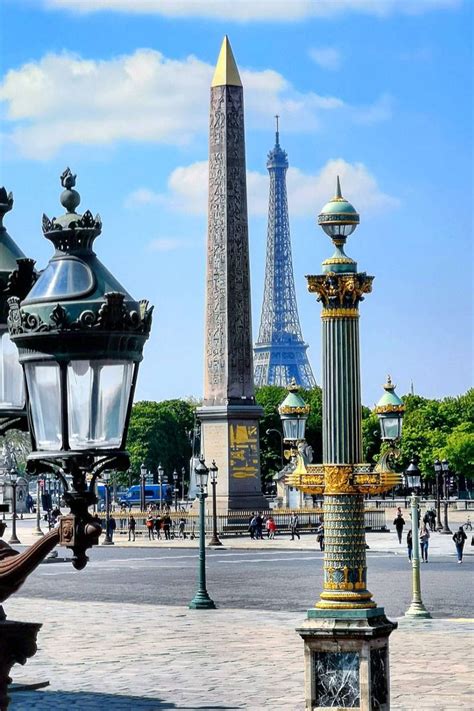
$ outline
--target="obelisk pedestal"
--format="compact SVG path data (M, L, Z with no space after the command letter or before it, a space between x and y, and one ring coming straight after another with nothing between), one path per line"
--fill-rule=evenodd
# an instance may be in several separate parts
M197 412L201 425L203 455L208 463L214 459L219 469L217 484L217 507L220 512L231 510L256 510L268 506L261 492L259 435L258 424L263 411L255 402L253 367L245 155L243 88L229 42L225 36L221 49L211 87L209 162L209 196L207 262L204 402Z

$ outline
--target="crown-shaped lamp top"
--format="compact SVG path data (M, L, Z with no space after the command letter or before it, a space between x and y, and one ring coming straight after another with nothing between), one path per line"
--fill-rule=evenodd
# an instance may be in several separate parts
M396 385L392 383L390 375L387 376L387 381L383 386L385 392L380 399L375 408L375 412L378 414L384 414L394 412L402 412L405 410L405 406L402 400L395 392Z
M242 84L236 63L233 54L229 40L227 35L225 35L221 47L214 74L211 85L211 88L219 86L237 86L242 87Z
M42 224L43 232L46 237L51 240L58 251L67 253L74 252L92 252L92 245L96 237L100 234L102 226L101 220L98 214L94 217L88 209L83 215L75 212L81 201L79 193L74 188L76 181L76 176L68 166L59 178L64 189L60 196L60 201L66 211L64 215L50 219L44 214Z
M278 409L280 415L286 415L307 416L310 411L310 406L306 404L300 393L300 389L293 377L287 388L288 390L288 394L280 405Z

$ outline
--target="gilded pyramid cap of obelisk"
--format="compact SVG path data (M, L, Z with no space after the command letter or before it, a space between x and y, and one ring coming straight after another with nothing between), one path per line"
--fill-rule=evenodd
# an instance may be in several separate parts
M229 40L227 35L225 35L221 47L214 74L211 87L224 86L242 86L242 84L235 60L233 54Z

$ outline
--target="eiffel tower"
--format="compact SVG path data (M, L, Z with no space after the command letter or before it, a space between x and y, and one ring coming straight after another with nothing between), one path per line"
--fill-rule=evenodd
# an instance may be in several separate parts
M269 385L288 386L294 379L298 385L306 389L314 387L316 383L306 352L308 347L303 338L298 313L294 283L286 185L286 172L288 168L287 153L279 146L279 116L276 116L276 136L275 145L268 155L267 166L270 176L269 210L264 294L259 335L254 348L254 380L256 386Z

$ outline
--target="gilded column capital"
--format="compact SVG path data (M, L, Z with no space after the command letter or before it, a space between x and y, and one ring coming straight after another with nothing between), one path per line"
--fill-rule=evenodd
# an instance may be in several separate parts
M356 313L359 302L364 299L364 295L371 292L372 288L373 276L369 276L365 273L342 273L328 272L330 273L319 275L307 275L308 289L310 293L316 293L318 296L317 300L322 302L324 309L323 316L328 317L328 310L343 310L350 312L349 317L356 318ZM343 317L341 313L339 317Z

